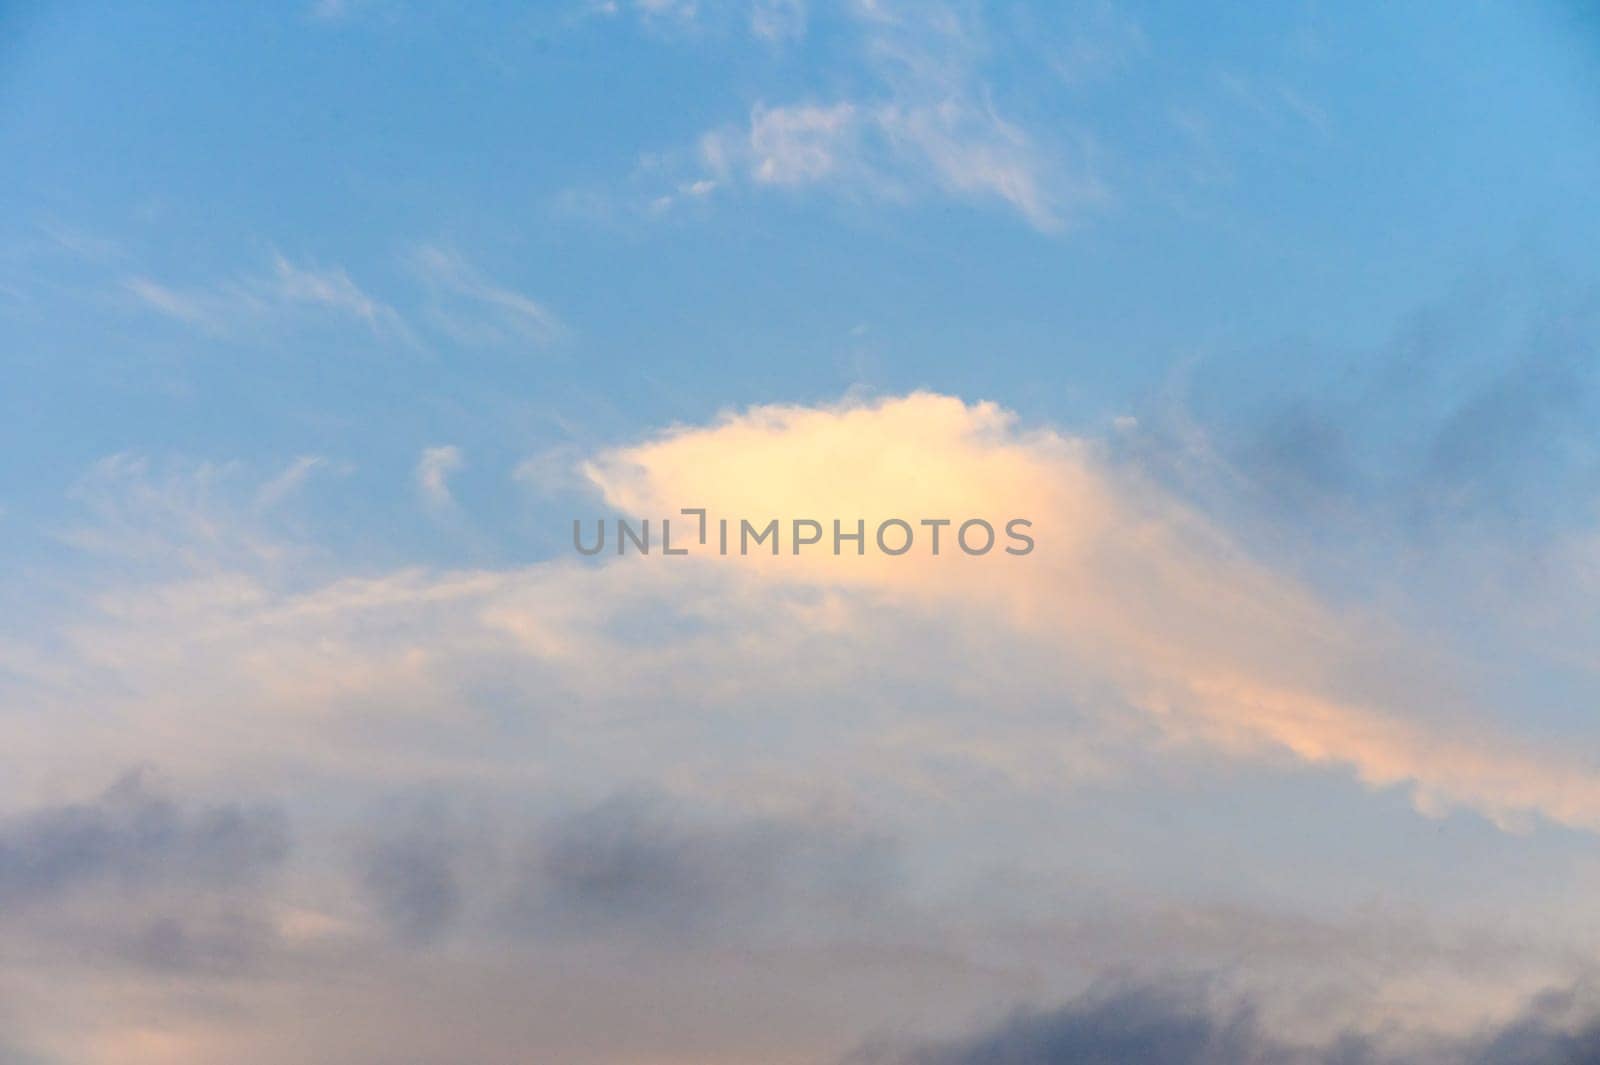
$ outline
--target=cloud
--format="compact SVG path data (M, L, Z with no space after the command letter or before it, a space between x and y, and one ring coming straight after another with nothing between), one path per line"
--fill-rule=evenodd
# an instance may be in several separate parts
M700 160L719 186L741 177L759 186L790 188L837 186L843 192L893 200L904 200L928 184L955 198L1002 201L1041 231L1056 231L1065 224L1064 199L1072 211L1103 196L1100 186L1090 178L1077 182L1070 192L1044 174L1045 160L1037 154L1027 134L988 107L950 100L932 103L843 101L828 104L756 105L745 129L718 129L701 137Z
M255 499L259 507L270 508L278 505L298 493L312 476L319 471L349 473L349 466L333 463L321 456L301 455L290 461L280 473L264 483L256 493Z
M55 968L80 966L104 976L128 969L154 975L222 977L258 967L282 945L281 930L272 896L273 883L291 854L287 820L281 809L268 805L182 803L153 788L143 772L130 772L92 800L33 808L0 822L0 941L10 956L26 956Z
M342 21L350 16L353 8L357 5L348 0L313 0L308 9L309 16L314 20L332 22Z
M267 323L291 324L316 316L353 320L365 326L375 336L414 344L414 337L402 316L388 305L365 293L343 269L300 266L275 253L266 273L210 285L177 287L140 276L126 278L122 288L144 308L216 337L244 338Z
M222 324L212 300L200 292L183 292L142 277L126 279L124 285L128 292L150 309L190 325L202 327L208 330L219 330Z
M966 1039L925 1047L891 1059L902 1065L1086 1065L1093 1063L1142 1062L1164 1065L1288 1065L1292 1062L1308 1064L1313 1060L1263 1036L1249 1010L1240 1009L1214 1014L1203 1004L1173 992L1150 988L1136 988L1091 996L1051 1011L1019 1011L993 1028ZM1356 1062L1363 1058L1342 1052L1338 1058L1320 1057L1314 1060ZM889 1057L869 1059L887 1064ZM870 1060L862 1055L856 1065Z
M429 295L426 312L431 325L460 344L543 349L563 337L569 330L552 311L525 295L489 279L456 252L426 244L414 250L406 261Z
M319 307L356 318L366 323L376 334L389 330L403 333L403 323L396 312L364 293L342 269L322 270L297 266L276 254L273 261L276 297L286 303Z
M587 470L610 504L632 515L671 515L689 504L735 518L860 517L871 527L888 518L1032 519L1040 547L1030 557L968 559L957 553L833 557L825 553L749 560L751 570L786 580L875 589L915 603L936 599L999 612L1027 638L1049 640L1076 672L1111 684L1176 738L1207 742L1241 755L1290 754L1311 764L1344 764L1371 787L1409 785L1423 808L1462 803L1502 820L1533 812L1574 827L1600 828L1600 776L1578 761L1524 747L1484 727L1484 713L1454 703L1460 695L1422 681L1394 683L1355 699L1340 693L1360 679L1366 686L1406 638L1373 617L1355 621L1321 604L1308 588L1247 558L1225 533L1087 440L1015 430L1013 416L991 404L967 405L951 397L916 394L904 398L826 408L764 407L599 456Z
M212 979L248 972L281 947L280 928L260 913L241 911L236 905L211 912L191 908L185 913L155 916L118 935L113 950L115 957L151 974L180 975L196 974Z
M635 6L641 14L647 17L673 18L691 21L698 15L698 4L693 0L634 0Z
M62 533L67 543L97 555L129 561L168 563L177 560L190 568L249 567L283 559L284 543L264 521L263 511L282 499L316 464L295 466L251 491L248 472L241 464L179 461L154 463L146 456L120 452L99 460L71 487L70 496L81 505L87 517Z
M615 559L595 569L563 560L503 571L410 571L336 579L316 587L276 588L270 562L288 550L257 531L234 547L241 528L202 486L150 484L144 467L119 458L90 495L100 519L75 534L80 544L139 549L143 558L189 558L198 569L166 587L99 597L98 615L75 624L66 648L119 679L106 700L168 721L195 751L228 737L205 720L204 699L249 691L260 726L385 700L446 720L470 712L453 692L478 690L481 670L615 714L686 753L716 738L714 706L830 698L894 664L894 685L949 684L958 714L907 719L887 700L817 741L863 737L910 768L943 751L1033 787L1108 771L1085 729L1168 750L1212 750L1265 764L1341 768L1373 789L1402 788L1429 814L1463 805L1509 826L1532 814L1572 827L1600 828L1600 777L1576 757L1526 741L1494 724L1496 706L1457 683L1448 651L1372 612L1325 604L1316 591L1251 554L1217 525L1093 440L1024 429L1001 407L926 393L822 407L764 406L595 455L584 469L608 506L635 517L676 516L692 505L735 519L861 519L869 530L888 517L1033 521L1031 555L969 558L948 546L937 558L921 547L904 556L780 552L733 559ZM430 507L449 507L458 448L428 448L416 467L416 487ZM971 716L999 691L1015 691L1016 710L1003 721ZM173 646L196 648L181 691L171 681ZM568 736L608 766L621 763L574 725ZM852 706L885 699L884 679L850 698ZM67 677L75 666L28 668ZM659 715L660 699L672 699L676 716Z
M1425 640L1346 603L1333 607L1098 440L1025 425L999 405L918 394L833 404L754 407L589 456L587 474L609 508L657 519L689 504L726 516L1030 516L1039 548L1026 558L908 555L559 559L506 568L386 570L367 557L283 571L269 560L305 548L266 537L267 554L214 548L262 532L258 490L238 468L199 487L123 459L96 490L91 518L156 513L136 526L167 568L62 605L65 620L0 652L0 700L25 709L0 721L20 792L45 787L66 745L77 770L157 756L188 780L302 780L295 865L269 898L255 879L186 896L177 883L149 881L109 920L103 903L118 874L74 880L94 912L49 911L28 947L50 937L106 967L158 974L170 1030L202 1042L201 1060L279 1059L286 1016L352 1061L392 1061L495 1007L540 997L543 1012L506 1011L481 1037L485 1058L540 1050L563 1061L834 1059L873 1025L915 1032L917 1018L992 1008L1128 965L1239 965L1261 984L1304 983L1287 992L1362 1023L1447 1004L1446 1026L1559 976L1593 937L1559 919L1570 898L1511 903L1474 884L1499 933L1449 907L1353 916L1324 901L1233 907L1195 903L1193 858L1168 840L1206 847L1202 814L1145 839L1128 805L1147 806L1151 788L1188 788L1201 806L1216 798L1184 775L1226 753L1227 838L1274 815L1290 768L1325 767L1284 819L1356 794L1336 776L1412 786L1422 804L1462 803L1510 822L1524 812L1592 826L1591 772L1576 758L1488 729L1479 704L1385 659L1424 657L1429 673L1449 675L1451 661ZM1289 858L1247 857L1258 884L1315 876L1340 862L1347 815L1400 823L1375 848L1405 839L1451 876L1445 837L1465 837L1519 869L1562 835L1502 836L1470 819L1418 826L1390 799L1337 807ZM441 807L385 809L351 831L337 812L421 779L441 789ZM185 983L242 971L274 980L220 982L207 994L258 1023L219 1027L184 1004ZM1352 871L1326 889L1340 898L1414 894L1405 883ZM1589 878L1553 857L1534 867L1581 895ZM49 974L21 976L28 1004L59 997ZM566 1013L579 1000L604 1000L610 1025ZM67 1060L128 1060L65 1041ZM119 1017L149 1017L152 1005L131 1001ZM208 807L178 805L184 826Z
M220 474L153 485L144 466L119 458L85 492L99 519L75 533L75 543L190 561L198 569L168 588L100 597L100 616L75 625L68 648L120 678L111 703L151 707L191 736L225 737L203 721L203 698L249 690L264 723L387 698L445 718L464 712L448 692L474 689L482 669L616 713L686 751L717 733L707 708L744 699L797 701L865 679L894 660L898 685L958 683L965 692L1014 690L1036 674L1041 692L1018 691L1019 709L1003 723L971 719L976 696L950 696L963 714L907 721L884 704L833 738L867 735L910 767L942 750L1032 785L1110 771L1081 737L1087 728L1171 750L1214 751L1272 766L1338 767L1373 789L1404 788L1428 814L1466 806L1509 826L1530 815L1589 830L1600 826L1600 776L1576 757L1526 741L1494 722L1499 707L1452 679L1468 667L1376 612L1326 604L1316 590L1256 558L1222 528L1094 440L1020 428L1002 407L928 394L819 407L763 406L593 456L584 470L609 507L638 518L677 516L681 544L689 505L734 519L907 520L985 518L999 531L1013 517L1032 520L1033 554L970 558L949 546L937 557L921 547L902 557L783 551L733 559L610 559L596 569L564 560L504 571L396 572L281 590L269 566L288 549L232 518L207 488ZM427 448L416 467L417 492L434 509L451 507L450 475L463 464L457 447ZM176 693L169 676L173 645L209 649ZM648 725L649 698L671 697L680 715ZM949 667L927 651L930 641L949 644ZM955 666L981 646L978 673ZM585 743L585 754L615 764L618 756ZM933 610L938 626L912 620Z
M850 1065L1094 1065L1113 1062L1145 1062L1169 1065L1563 1065L1600 1059L1600 1015L1575 992L1548 993L1533 1000L1523 1012L1501 1025L1463 1037L1430 1037L1419 1033L1340 1034L1323 1043L1307 1044L1276 1038L1263 1030L1252 1003L1217 1004L1194 986L1136 985L1100 988L1055 1009L1020 1009L992 1027L968 1037L930 1043L908 1050L867 1049L847 1059Z
M895 885L897 848L890 836L864 830L846 816L801 809L755 813L651 789L635 788L538 816L450 801L444 797L386 806L358 848L358 883L391 934L407 945L422 945L454 933L461 941L484 935L542 943L631 943L645 948L678 950L715 943L824 939L885 910Z
M1459 535L1462 525L1513 524L1533 533L1591 520L1592 470L1600 455L1586 430L1600 411L1600 390L1587 353L1600 335L1600 292L1591 285L1553 285L1541 273L1514 265L1470 278L1447 296L1407 316L1376 351L1337 358L1337 377L1285 394L1241 393L1238 376L1223 362L1197 368L1189 387L1195 430L1211 450L1207 472L1244 481L1265 501L1288 497L1290 515L1311 512L1319 523L1346 517L1380 517L1386 524L1437 542L1441 534Z
M0 907L8 916L85 887L110 886L130 890L161 883L223 885L252 881L279 864L288 852L287 830L281 816L274 811L230 805L204 808L191 813L149 789L141 773L129 773L92 801L44 808L0 823Z
M465 863L469 844L467 832L444 806L433 804L386 817L375 834L360 847L359 881L390 928L406 942L425 942L438 936L455 918L463 906Z
M1031 44L1044 52L1048 65L1061 81L1069 87L1078 87L1106 80L1148 51L1149 42L1143 28L1123 5L1101 0L1092 3L1055 6L1042 13L1019 11L1016 16L1024 21L1018 29Z
M424 342L405 314L360 287L344 269L301 265L275 253L266 272L208 285L177 286L140 275L122 279L121 288L139 307L219 339L248 340L259 336L263 329L292 329L332 323L357 323L373 336L415 348ZM432 245L419 246L404 257L404 267L421 288L421 306L407 309L429 331L460 345L543 350L567 336L570 330L551 310L524 294L491 279L457 252Z
M586 453L575 444L568 443L548 447L521 460L512 471L511 479L535 495L553 496L562 493L575 493L589 489L589 483L581 474L581 465Z
M830 106L800 106L771 109L758 106L752 115L748 137L752 177L758 182L779 185L800 185L827 178L838 168L840 155L854 150L847 141L859 135L857 109L848 102ZM715 171L726 171L729 149L714 136L705 146L704 155Z
M596 924L641 923L664 930L683 929L738 901L727 896L732 888L762 896L772 891L771 875L775 872L772 841L758 833L695 833L672 821L669 814L640 798L619 797L558 822L535 852L532 878L541 902L561 913L555 925L582 928Z
M424 502L430 507L436 509L454 508L455 502L448 483L451 475L463 468L464 460L461 449L453 445L445 445L425 448L418 461L415 474L417 486Z
M781 42L798 39L804 36L806 30L807 10L806 0L755 0L751 5L750 20L751 33L758 38L773 42Z
M518 913L560 936L627 935L657 942L774 934L806 927L837 928L841 915L879 909L893 874L893 842L834 819L802 816L706 817L659 793L623 792L553 820L539 833L526 857L517 899Z
M832 189L848 196L903 201L931 193L975 202L994 201L1020 214L1031 226L1044 231L1060 230L1088 208L1106 199L1106 189L1093 171L1092 144L1085 136L1048 145L998 110L982 74L984 29L970 10L948 6L911 9L883 2L848 6L849 33L858 38L863 89L834 99L755 104L745 124L718 127L701 135L697 161L718 188ZM764 5L753 16L762 36L775 37L794 32ZM657 204L666 207L680 198L666 195Z

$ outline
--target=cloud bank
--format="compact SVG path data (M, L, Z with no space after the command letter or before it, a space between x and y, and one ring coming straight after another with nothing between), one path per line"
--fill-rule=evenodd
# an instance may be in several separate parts
M592 454L581 466L596 508L659 518L687 505L747 518L1030 517L1038 548L1029 555L830 553L569 558L459 570L350 564L283 537L301 461L253 486L239 467L160 468L123 456L86 480L71 549L121 564L125 580L59 606L56 625L0 641L0 693L27 711L6 718L4 740L20 768L11 795L50 793L57 778L112 780L132 757L160 764L185 794L265 795L269 802L151 800L143 784L13 817L0 830L0 889L43 935L7 933L69 974L57 943L96 960L104 1046L56 1038L65 1060L130 1061L140 1011L162 1015L195 1059L304 1060L270 1033L297 1015L348 1061L378 1061L431 1039L493 1002L511 1018L481 1039L508 1061L531 1040L572 1061L728 1060L830 1060L878 1025L923 1032L949 1008L997 1010L1044 986L1065 995L1108 967L1227 969L1247 949L1250 988L1271 982L1273 1002L1325 994L1303 963L1334 948L1345 965L1339 1015L1361 1032L1387 1016L1458 1031L1532 990L1581 976L1583 943L1536 927L1561 897L1543 898L1497 935L1456 911L1408 918L1343 905L1161 896L1149 845L1127 873L1119 831L1148 832L1116 797L1192 786L1192 767L1216 767L1254 803L1278 779L1336 780L1361 816L1407 816L1391 789L1431 815L1475 810L1503 826L1596 824L1595 774L1579 757L1505 730L1429 634L1304 584L1102 440L1024 424L998 404L919 393L831 404L759 406ZM1271 1051L1324 1045L1302 1029L1262 1023L1270 1038L1182 1006L1198 1054L1232 1031ZM596 1034L566 996L612 988L643 1019ZM734 984L747 1017L785 1001L782 1026L756 1031L699 996L699 988ZM204 978L250 1023L217 1027L183 998ZM518 1011L511 991L554 956L567 985L539 984L548 1012ZM1027 1048L1098 1021L1072 1014L994 1043ZM56 977L10 974L16 1002L49 1001ZM1177 854L1173 876L1204 881L1206 861ZM1439 823L1480 842L1491 826L1455 816ZM366 808L372 797L419 789L434 797ZM903 1052L960 1061L962 1043ZM177 1060L173 1035L142 1060ZM291 812L296 846L270 811Z

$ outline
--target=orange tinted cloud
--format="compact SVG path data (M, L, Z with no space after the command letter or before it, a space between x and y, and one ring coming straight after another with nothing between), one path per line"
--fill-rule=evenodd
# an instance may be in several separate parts
M918 392L904 397L819 407L766 406L727 416L707 427L679 427L641 444L600 454L584 468L609 504L636 518L674 517L689 532L695 519L677 517L682 507L705 507L711 517L761 524L775 517L785 538L792 518L865 520L867 553L834 555L828 541L794 556L786 538L779 553L720 559L765 580L866 588L895 599L1005 618L1021 639L1042 641L1059 651L1063 685L1110 685L1172 731L1234 751L1286 753L1307 762L1343 764L1372 787L1410 784L1419 807L1464 804L1500 820L1531 812L1574 826L1600 827L1600 776L1581 765L1492 735L1437 692L1414 683L1388 682L1379 700L1341 698L1350 662L1372 657L1397 638L1376 618L1353 618L1332 610L1293 580L1247 557L1224 530L1105 456L1090 440L1019 428L1015 417L992 403L968 404L954 397ZM1037 549L1030 555L967 557L948 544L938 558L923 547L893 558L873 549L871 529L895 516L917 527L924 518L1030 519Z

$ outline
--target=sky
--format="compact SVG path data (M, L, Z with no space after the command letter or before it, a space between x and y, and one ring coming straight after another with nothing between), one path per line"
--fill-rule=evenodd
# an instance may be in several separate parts
M1600 1059L1600 657L1600 15L1578 2L1147 5L1126 0L582 0L435 6L410 0L135 5L0 1L0 1065L567 1063L571 1065L1085 1065L1102 1062L1539 1065ZM778 522L778 550L714 551L717 521ZM999 533L993 551L962 551L957 528L979 518ZM651 552L616 553L618 519L654 532ZM574 549L574 521L611 537L596 556ZM897 517L912 536L904 555L874 540ZM822 546L796 545L796 520L818 521ZM865 542L828 550L834 520Z

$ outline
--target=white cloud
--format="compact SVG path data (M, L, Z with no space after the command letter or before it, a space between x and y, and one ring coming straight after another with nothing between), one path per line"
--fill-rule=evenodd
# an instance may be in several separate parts
M415 472L417 486L425 504L436 509L454 508L455 502L449 486L449 477L463 467L464 461L461 448L451 445L424 448L419 460Z
M525 347L546 347L564 336L568 329L552 311L530 297L489 278L456 252L432 245L422 245L409 254L406 262L428 292L427 317L433 326L459 343Z
M931 192L973 202L993 201L1009 207L1041 231L1057 230L1108 194L1094 172L1092 142L1081 134L1048 144L997 110L981 73L983 29L973 17L949 7L907 8L881 3L860 3L849 9L866 58L864 74L878 90L825 101L755 104L746 123L715 128L699 138L698 161L723 186L742 181L754 187L817 188L884 199L904 199Z
M805 0L755 0L751 5L750 26L752 34L758 38L776 43L801 38L806 32L807 8Z
M256 502L259 507L266 508L274 507L295 495L317 471L330 471L338 473L349 473L349 466L332 463L322 456L304 455L294 459L278 474L266 482L256 493Z
M1300 584L1244 557L1226 533L1132 473L1110 466L1093 442L1049 433L1019 434L1012 416L991 404L966 405L951 397L918 394L874 404L847 403L833 408L767 406L600 456L587 469L612 505L630 515L673 514L689 499L717 514L763 519L774 515L863 517L869 528L893 516L1031 518L1039 532L1037 553L1015 562L907 555L741 557L739 564L782 585L861 589L923 608L999 616L1020 637L1053 648L1064 668L1060 683L1113 689L1179 743L1204 743L1247 758L1292 756L1310 764L1345 766L1372 788L1410 787L1420 810L1466 805L1506 824L1531 813L1574 827L1600 831L1600 774L1580 761L1494 735L1485 725L1491 714L1426 683L1382 684L1371 664L1397 654L1420 656L1420 643L1375 619L1328 608ZM1357 678L1344 674L1350 662L1368 663Z
M391 307L364 292L342 268L320 268L298 265L276 253L266 273L210 285L177 287L139 276L126 279L122 287L144 308L217 336L242 336L259 329L264 323L285 322L307 313L362 322L374 335L414 343L414 339L403 317Z
M1035 29L1046 52L1049 64L1065 85L1078 87L1106 79L1149 48L1142 26L1118 5L1107 0L1095 0L1086 4L1061 5L1049 13L1064 16L1064 25L1044 26Z
M274 546L215 506L224 468L161 483L134 459L111 459L95 476L95 525L79 541L104 549L135 543L147 557L183 557L199 573L153 596L106 599L107 618L74 634L82 655L117 676L122 691L170 708L176 670L199 659L171 649L207 645L208 682L188 673L194 707L248 688L276 713L317 714L390 696L455 715L446 692L486 668L565 697L652 737L650 748L716 742L718 715L748 704L838 707L794 747L794 772L815 771L811 759L835 759L841 788L897 776L906 787L942 787L923 776L930 761L955 759L1033 789L1114 770L1084 752L1155 741L1162 750L1216 750L1246 760L1340 768L1372 788L1408 787L1423 810L1467 806L1507 824L1527 815L1600 831L1600 775L1577 759L1491 730L1489 709L1393 663L1441 654L1378 618L1328 606L1294 580L1248 559L1223 531L1107 458L1093 440L1020 430L1000 407L920 394L876 403L760 408L592 457L587 473L612 508L658 519L691 504L728 516L810 515L1030 517L1039 547L1029 558L764 556L736 560L604 557L598 569L559 561L514 570L444 573L401 571L283 592L272 587ZM435 510L453 507L450 476L464 465L460 448L439 445L423 451L414 473L420 497ZM573 734L586 760L620 769L632 757L609 740L597 747ZM945 692L939 714L906 711L904 685ZM536 483L566 457L552 456L520 473ZM1085 729L1121 739L1085 744Z
M692 20L698 15L698 4L693 0L635 0L635 7L646 17L670 17L685 20Z
M574 445L567 444L547 448L520 461L512 473L512 479L536 495L549 495L592 490L592 485L581 474L580 470L583 453Z
M222 310L207 293L198 291L181 291L143 277L135 277L124 280L124 288L149 309L191 325L210 331L220 331L225 321Z
M702 9L698 0L583 0L581 8L584 15L612 19L631 13L645 27L651 29L691 29L697 25Z
M814 106L767 108L758 105L752 115L748 135L751 172L757 182L781 185L799 185L822 180L837 171L839 154L851 151L849 141L860 134L858 109L847 102L828 107Z
M273 265L276 282L274 295L283 303L308 305L351 316L363 321L376 333L403 329L399 314L363 292L342 269L321 270L296 266L280 255L275 255Z
M239 463L185 462L152 463L146 456L120 452L101 459L72 487L71 495L84 509L89 519L66 530L62 538L78 548L101 555L142 563L179 561L195 570L250 569L278 562L284 555L284 544L267 528L248 520L248 473Z
M143 308L218 338L249 339L269 328L289 328L327 322L358 323L374 336L416 347L423 343L404 314L358 285L344 269L301 265L274 253L265 272L214 284L179 287L139 275L124 279L121 289ZM488 277L457 252L425 244L405 256L404 265L422 288L421 324L455 343L476 346L544 348L564 337L569 331L557 316L539 302ZM711 190L709 183L687 188L686 195L702 196Z

